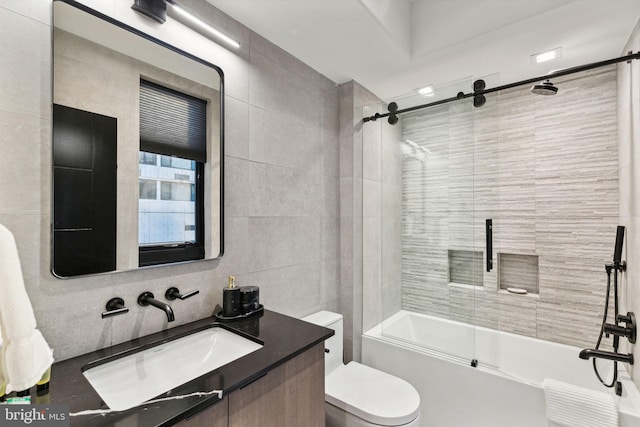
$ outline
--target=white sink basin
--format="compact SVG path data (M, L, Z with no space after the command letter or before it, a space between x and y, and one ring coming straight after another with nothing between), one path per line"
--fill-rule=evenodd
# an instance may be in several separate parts
M85 370L83 374L107 405L113 410L125 410L136 406L150 399L261 348L262 345L219 327L212 327L111 361Z

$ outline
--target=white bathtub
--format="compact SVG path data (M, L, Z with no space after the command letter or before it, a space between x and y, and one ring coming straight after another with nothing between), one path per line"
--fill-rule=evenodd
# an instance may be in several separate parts
M547 427L542 382L546 377L605 392L614 393L600 384L593 371L591 361L578 359L579 348L469 325L402 310L363 335L362 352L363 363L405 379L414 385L421 395L422 427ZM620 417L620 427L640 427L640 393L620 364L619 380L623 383L623 395L617 398ZM454 351L466 357L452 357L426 348L449 352L456 346L460 347ZM471 356L478 358L478 368L470 367ZM604 361L598 365L604 370L614 363Z

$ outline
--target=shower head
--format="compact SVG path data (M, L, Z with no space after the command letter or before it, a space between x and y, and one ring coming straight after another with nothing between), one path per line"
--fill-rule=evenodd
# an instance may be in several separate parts
M532 86L531 91L532 93L540 95L554 95L558 92L558 88L548 79L543 82L539 84Z

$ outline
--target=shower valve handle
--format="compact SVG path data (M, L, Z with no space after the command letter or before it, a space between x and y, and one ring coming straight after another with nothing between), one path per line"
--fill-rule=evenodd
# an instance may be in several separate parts
M604 331L607 335L611 334L617 337L626 337L632 344L636 342L636 325L635 316L633 312L628 312L626 316L622 315L618 315L617 322L621 322L625 323L625 326L621 326L616 324L612 324L604 323Z

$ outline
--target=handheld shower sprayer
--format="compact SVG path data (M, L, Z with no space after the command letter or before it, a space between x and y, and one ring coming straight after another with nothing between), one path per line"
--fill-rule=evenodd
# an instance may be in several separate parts
M636 321L634 313L629 312L625 315L619 315L618 280L618 273L626 271L626 262L621 261L625 227L623 226L617 226L616 237L613 258L613 263L604 265L607 275L607 283L604 312L603 318L598 339L594 349L585 349L580 352L579 357L585 359L593 358L593 366L595 374L601 383L606 387L613 387L617 384L616 391L617 395L621 393L621 386L617 381L617 362L633 364L634 360L633 354L622 354L618 352L620 336L628 339L630 343L636 343ZM613 379L609 384L602 379L597 367L596 360L600 358L614 361ZM614 281L614 315L613 317L614 323L607 323L609 303L611 287L611 275L613 271ZM608 337L613 334L613 352L599 350L603 336Z

